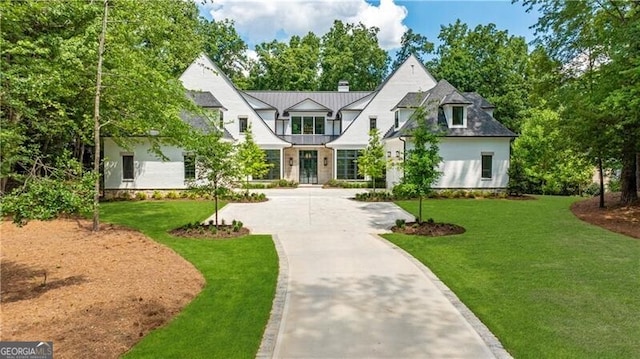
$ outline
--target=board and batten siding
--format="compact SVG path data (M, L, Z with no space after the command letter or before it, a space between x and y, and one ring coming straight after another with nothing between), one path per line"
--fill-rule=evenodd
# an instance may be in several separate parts
M183 189L187 188L184 178L184 150L174 146L162 146L161 151L169 160L164 160L149 152L151 147L148 141L142 140L129 150L119 146L110 138L104 138L104 190L113 190ZM134 167L134 180L123 180L122 155L133 155Z

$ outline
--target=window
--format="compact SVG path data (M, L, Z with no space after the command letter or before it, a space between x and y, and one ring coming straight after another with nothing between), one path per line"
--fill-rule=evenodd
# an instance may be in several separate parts
M482 171L481 175L482 179L491 179L492 177L492 159L493 155L491 154L482 154Z
M265 162L272 165L269 170L269 172L259 179L270 180L276 180L280 179L280 150L265 150Z
M325 117L317 117L307 116L303 117L297 116L292 116L292 134L325 134Z
M122 158L122 162L123 170L122 168L123 180L125 180L130 181L134 179L134 156L132 155L123 155Z
M247 130L248 125L248 121L247 117L239 117L239 132L241 133L245 133Z
M453 106L453 114L452 125L455 126L463 126L464 124L464 120L463 116L464 112L464 108L461 106Z
M224 114L223 110L219 110L219 123L220 129L221 131L224 127Z
M395 111L394 118L394 128L398 128L399 126L399 112L397 111Z
M360 152L359 150L337 150L337 162L336 175L337 179L350 180L362 179L365 178L358 174L358 167L357 163Z
M370 117L370 130L372 130L376 129L377 119L376 117Z
M195 179L195 155L189 154L183 156L184 166L184 176L185 180Z

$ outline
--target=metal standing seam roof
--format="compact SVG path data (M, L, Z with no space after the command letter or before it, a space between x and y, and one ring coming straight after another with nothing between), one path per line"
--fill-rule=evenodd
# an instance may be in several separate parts
M348 92L326 91L243 91L248 95L271 106L277 110L279 115L279 119L286 119L285 112L290 108L308 99L317 103L323 107L318 109L320 111L328 111L327 118L329 120L335 119L339 110L350 104L371 94L371 91L352 91Z
M429 98L421 105L425 107L427 114L427 120L431 125L434 130L439 132L445 137L517 137L516 134L508 129L484 110L493 107L488 101L476 93L460 93L458 90L445 80L440 80L434 88L424 92ZM467 111L467 128L449 128L441 106L447 97L468 104ZM415 119L409 119L402 127L397 130L390 128L383 138L394 138L407 136L411 136L411 132L417 125Z

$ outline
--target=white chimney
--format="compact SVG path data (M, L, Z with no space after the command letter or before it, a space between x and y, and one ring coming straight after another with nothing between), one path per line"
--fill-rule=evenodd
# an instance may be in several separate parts
M345 80L340 80L338 83L338 92L349 92L349 82Z

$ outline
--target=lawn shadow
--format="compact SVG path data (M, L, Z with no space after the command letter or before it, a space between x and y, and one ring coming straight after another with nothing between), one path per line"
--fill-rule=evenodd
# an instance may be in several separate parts
M12 261L3 260L0 266L0 285L2 289L0 300L1 303L8 303L37 298L48 291L68 286L81 284L89 281L84 275L78 275L60 279L48 280L48 272L44 269L31 267Z

